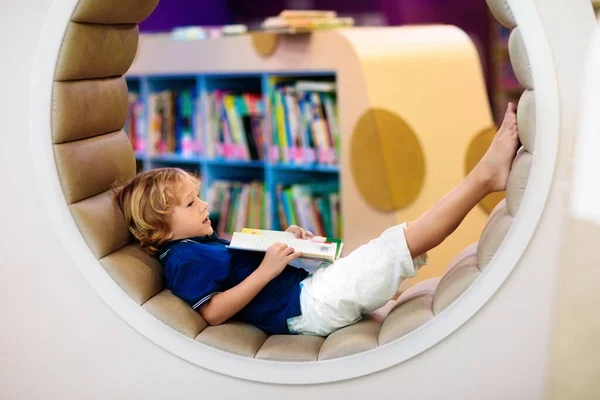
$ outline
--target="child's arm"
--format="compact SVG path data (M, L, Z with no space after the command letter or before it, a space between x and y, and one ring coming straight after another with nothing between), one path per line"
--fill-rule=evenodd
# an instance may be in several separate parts
M280 274L287 265L289 263L300 256L301 252L294 252L294 249L284 244L274 244L269 247L261 264L256 270L240 283L232 288L214 296L205 304L198 309L201 315L209 325L218 325L223 323L240 311L244 307L273 279Z

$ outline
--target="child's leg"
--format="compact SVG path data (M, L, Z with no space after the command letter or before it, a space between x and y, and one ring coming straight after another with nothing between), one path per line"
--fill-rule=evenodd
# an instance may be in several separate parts
M485 196L492 192L505 190L508 175L519 145L518 132L515 113L516 109L514 103L509 103L503 123L484 157L465 179L431 208L417 219L408 223L405 234L409 250L414 255L423 254L443 242L459 225L471 209L477 205Z
M402 280L415 275L423 260L413 256L423 254L440 243L454 231L470 210L490 192L504 190L512 162L518 147L515 107L510 103L504 121L485 156L467 178L419 218L407 226L403 224L388 229L379 236L328 267L317 271L303 282L301 297L302 315L288 322L292 332L308 334L326 335L334 330L358 321L363 313L373 311L384 305L395 293Z

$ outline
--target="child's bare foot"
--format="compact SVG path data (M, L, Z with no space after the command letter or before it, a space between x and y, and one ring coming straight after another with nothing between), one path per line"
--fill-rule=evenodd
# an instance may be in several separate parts
M473 172L488 185L490 190L494 192L505 190L507 181L511 166L519 146L519 140L515 104L511 102L508 105L504 120L486 153L477 165Z

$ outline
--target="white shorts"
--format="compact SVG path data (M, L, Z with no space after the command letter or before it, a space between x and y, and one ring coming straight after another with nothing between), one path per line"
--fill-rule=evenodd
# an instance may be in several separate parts
M418 269L427 263L427 254L412 258L407 245L404 233L406 223L385 230L380 236L333 263L318 269L301 282L300 304L302 315L288 319L288 329L293 333L309 335L326 336L338 329L357 322L362 318L363 313L374 311L386 304L395 294L403 279L415 276Z

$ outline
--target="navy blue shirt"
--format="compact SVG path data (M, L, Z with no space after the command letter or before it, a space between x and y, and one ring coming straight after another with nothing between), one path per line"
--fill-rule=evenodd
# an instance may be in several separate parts
M225 247L230 243L214 234L166 242L159 250L158 255L166 276L167 286L173 294L187 302L192 308L197 309L215 295L236 286L252 273L261 264L265 253L234 250ZM309 272L288 265L277 277L272 280L241 310L233 318L253 325L270 334L290 333L287 326L287 320L301 314L300 303L300 282L307 276Z

